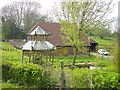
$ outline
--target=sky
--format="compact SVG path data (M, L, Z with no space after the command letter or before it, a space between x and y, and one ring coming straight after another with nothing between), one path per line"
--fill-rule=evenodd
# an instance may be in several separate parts
M43 14L47 12L46 11L50 10L54 4L55 2L59 2L62 0L29 0L31 1L35 1L40 2L41 6L41 11ZM118 2L119 1L120 1L120 0L114 0L112 1L115 3L115 7L113 11L113 13L111 13L111 17L114 17L112 16L117 17L118 13L118 4L117 6ZM20 0L1 0L0 4L0 8L1 8L5 5L9 4L15 1L22 1ZM63 0L65 1L67 0Z
M41 6L41 12L42 14L46 14L47 11L50 11L52 9L52 6L54 6L55 3L56 1L58 3L63 0L29 0L29 1L36 1L36 2L39 2ZM115 6L114 6L113 12L110 14L109 18L116 18L118 16L118 1L120 1L120 0L113 0L113 3L115 3ZM21 1L21 0L1 0L1 2L0 2L0 10L4 6L11 3L16 1ZM64 0L64 1L68 1L68 0ZM105 1L108 1L108 0L105 0ZM23 0L22 0L23 1Z
M35 1L40 3L41 7L42 14L43 13L47 12L46 11L51 9L55 2L60 2L62 0L28 0L31 1ZM16 2L19 1L25 1L23 0L2 0L0 3L0 8L1 8L5 5L9 4L16 1Z

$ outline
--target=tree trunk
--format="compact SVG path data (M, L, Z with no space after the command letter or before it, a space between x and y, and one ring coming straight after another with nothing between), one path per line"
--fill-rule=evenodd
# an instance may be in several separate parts
M75 62L77 54L77 48L75 47L73 47L74 54L73 61L73 65L75 65Z

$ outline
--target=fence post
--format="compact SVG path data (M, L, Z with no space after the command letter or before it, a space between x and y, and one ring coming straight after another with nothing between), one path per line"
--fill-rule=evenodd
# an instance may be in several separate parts
M64 68L64 64L62 60L60 63L61 70L60 83L60 89L65 88L65 82L66 84L65 79Z

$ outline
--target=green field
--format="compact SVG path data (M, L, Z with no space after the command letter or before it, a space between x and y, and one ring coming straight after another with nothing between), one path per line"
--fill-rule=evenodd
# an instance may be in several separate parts
M7 42L0 42L2 44L2 48L15 49L15 51L7 51L3 50L2 53L2 60L12 61L19 62L21 61L21 57L22 51L17 49ZM85 56L77 56L76 61L76 63L89 62L97 62L99 60L104 61L100 58L96 57L92 55L88 56L89 55ZM55 56L54 59L54 65L60 65L60 64L61 59L64 63L65 64L72 64L73 60L73 56ZM24 58L24 63L28 63L28 58L26 55ZM43 60L45 63L45 56L43 56ZM104 62L108 62L109 61L105 59L106 61ZM110 60L109 62L111 62Z
M99 45L103 45L108 46L114 45L116 42L116 40L114 39L101 39L98 37L90 37L93 39L97 42L98 42Z
M10 43L6 42L0 42L1 47L7 49L15 49Z

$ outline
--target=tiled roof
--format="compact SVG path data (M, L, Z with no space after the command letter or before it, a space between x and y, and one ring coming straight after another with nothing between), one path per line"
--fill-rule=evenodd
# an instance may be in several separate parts
M53 45L58 46L64 46L66 45L62 42L61 37L62 36L64 35L60 29L60 24L58 23L49 22L45 22L45 23L40 22L36 24L33 26L33 28L27 33L31 33L35 28L39 26L40 27L47 32L51 32L51 35L48 36L48 41L52 43ZM87 35L84 35L82 39L84 41L86 41L86 45L89 46L90 46L90 41L91 41L88 37ZM69 46L70 46L70 45L69 44Z

